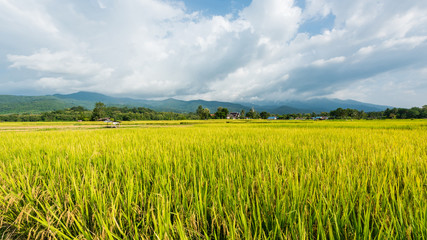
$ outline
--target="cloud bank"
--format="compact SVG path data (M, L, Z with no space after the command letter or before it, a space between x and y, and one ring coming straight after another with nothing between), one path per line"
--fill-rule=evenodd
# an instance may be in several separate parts
M424 0L403 1L391 0L368 1L306 0L302 6L291 0L253 0L250 5L233 14L222 16L206 16L199 12L187 11L185 2L154 0L91 0L86 1L12 0L0 0L0 94L38 94L69 93L82 90L99 92L112 95L140 98L159 98L174 97L182 99L265 102L322 97L350 98L374 103L401 106L420 106L427 103L427 4ZM317 31L307 31L307 24Z

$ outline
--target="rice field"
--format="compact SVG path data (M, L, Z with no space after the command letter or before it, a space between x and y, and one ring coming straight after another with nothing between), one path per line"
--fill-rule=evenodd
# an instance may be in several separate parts
M229 121L191 121L127 122L117 129L108 129L101 123L0 123L0 239L427 239L427 120L351 121Z

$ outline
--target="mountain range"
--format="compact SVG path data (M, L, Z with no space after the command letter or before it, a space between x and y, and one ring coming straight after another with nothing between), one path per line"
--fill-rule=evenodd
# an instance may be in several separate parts
M247 111L253 107L257 112L266 111L275 114L326 112L340 108L349 108L367 111L381 111L391 107L360 102L352 100L345 100L325 98L320 98L301 101L286 101L265 105L259 105L248 103L238 103L198 100L184 101L171 98L163 100L150 100L127 98L121 98L113 97L98 93L88 92L78 92L71 94L58 94L43 96L28 96L0 95L0 114L25 113L39 113L48 111L59 110L76 106L82 106L88 109L92 109L96 102L102 102L110 106L146 107L157 111L182 113L187 112L195 112L198 106L201 105L205 108L209 108L214 113L218 107L228 108L232 112L239 112L243 110Z

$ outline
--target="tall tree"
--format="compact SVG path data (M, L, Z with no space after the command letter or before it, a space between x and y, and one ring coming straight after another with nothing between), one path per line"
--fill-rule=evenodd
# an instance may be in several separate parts
M246 110L242 109L240 114L240 118L243 119L245 118L245 111Z
M229 110L227 108L219 107L218 106L217 112L215 114L215 118L222 119L228 118L227 117L228 113L229 115Z
M210 110L208 108L204 108L203 111L203 116L202 114L203 119L209 119L210 117Z
M106 116L106 108L105 104L101 102L97 102L93 110L91 119L94 121L95 121Z
M203 106L201 105L199 105L196 111L196 113L199 117L201 119L205 119L203 118L204 114L203 112L204 112Z
M246 113L246 117L251 118L249 119L254 119L259 118L259 116L258 112L255 111L253 107L252 107L249 112Z
M201 105L199 105L196 111L196 113L199 117L199 118L204 120L209 119L210 115L210 110L207 108L203 108L203 106Z
M262 119L266 119L271 116L270 115L268 112L264 111L260 113L260 115Z

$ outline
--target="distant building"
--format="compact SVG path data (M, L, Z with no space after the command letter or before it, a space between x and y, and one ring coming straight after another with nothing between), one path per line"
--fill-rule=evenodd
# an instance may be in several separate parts
M227 119L239 119L240 117L240 113L238 112L232 112L227 115Z
M277 117L275 116L271 116L266 119L268 120L277 120Z
M100 121L109 122L111 121L110 118L100 118L96 121Z

